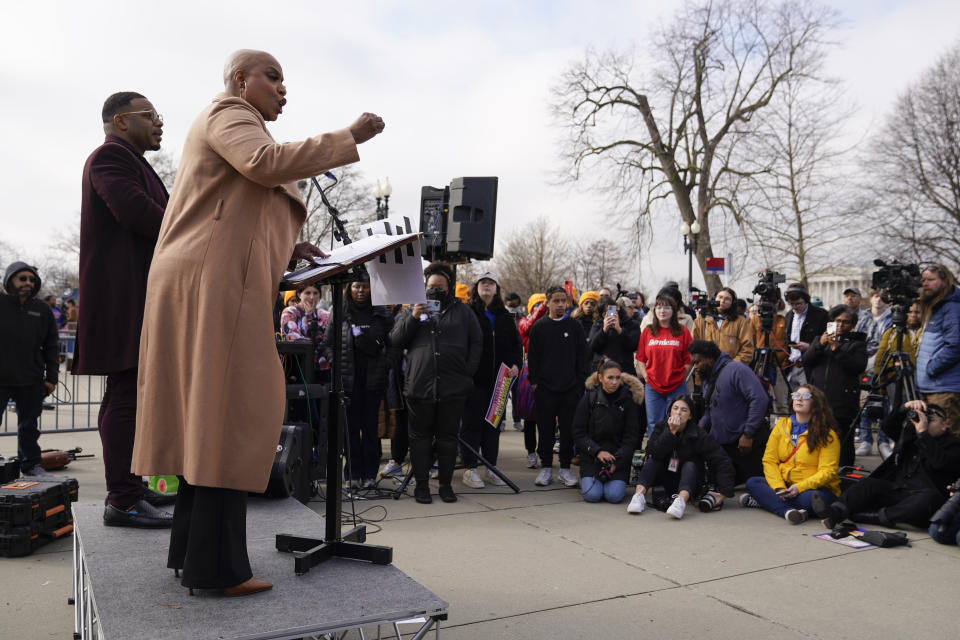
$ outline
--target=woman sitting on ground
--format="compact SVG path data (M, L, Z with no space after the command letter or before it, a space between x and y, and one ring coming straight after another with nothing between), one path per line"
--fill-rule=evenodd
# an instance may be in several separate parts
M810 385L803 385L791 394L794 412L791 416L779 418L771 431L763 458L764 476L756 476L746 479L747 493L740 496L740 505L746 507L760 507L784 518L792 524L798 524L806 520L811 508L811 498L818 493L826 504L832 503L840 493L840 483L837 473L841 444L836 432L833 414L823 392Z
M586 380L587 391L581 398L575 413L572 427L574 440L580 457L580 487L584 499L589 502L599 502L602 498L611 503L620 503L624 497L634 451L638 444L638 426L637 405L643 401L643 384L635 377L622 373L622 367L614 360L606 359L600 363L597 373Z
M692 418L692 399L685 394L672 400L666 419L657 423L647 443L647 457L640 472L635 494L628 507L628 513L642 513L645 508L648 492L655 487L664 487L666 495L676 495L673 501L666 511L667 515L678 520L682 517L687 504L693 496L701 496L698 505L701 511L707 512L721 509L725 495L731 498L734 494L734 467L726 453ZM718 491L706 490L707 466Z

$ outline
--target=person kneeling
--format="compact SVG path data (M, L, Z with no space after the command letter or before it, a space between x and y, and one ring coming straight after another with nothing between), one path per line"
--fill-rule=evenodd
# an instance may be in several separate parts
M632 458L639 436L637 403L643 401L643 387L639 379L622 373L621 364L605 358L599 365L597 374L586 381L587 391L581 398L576 410L572 427L574 440L580 455L580 487L584 499L589 502L598 502L603 499L611 503L620 503L624 497Z
M813 386L800 386L791 395L794 412L790 417L779 417L771 432L762 460L764 476L756 476L746 479L747 492L740 497L741 506L763 508L785 519L792 524L798 524L806 520L813 500L825 505L833 502L840 493L837 469L841 447L840 440L836 433L833 415L824 393Z
M667 515L677 519L682 517L687 503L693 496L702 495L699 501L701 511L707 512L721 508L725 496L733 497L735 471L733 464L724 450L692 418L692 400L685 394L673 400L668 411L668 417L657 424L647 443L647 457L640 472L635 494L628 507L628 513L641 513L645 508L648 489L662 485L668 495L677 494L667 510ZM704 491L707 464L719 491Z

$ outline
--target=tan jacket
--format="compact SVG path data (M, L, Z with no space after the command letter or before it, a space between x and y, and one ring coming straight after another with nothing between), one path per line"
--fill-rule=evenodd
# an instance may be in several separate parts
M738 316L735 321L724 320L721 327L717 327L715 319L701 315L696 318L693 325L692 336L694 340L700 339L714 342L720 349L734 360L749 365L751 364L754 350L753 335L750 323L745 316Z
M278 442L284 410L284 382L273 333L272 308L282 274L291 257L306 211L293 182L360 159L351 134L345 129L291 144L277 144L271 137L260 114L248 102L222 93L198 115L188 134L174 187L165 213L149 275L139 360L137 426L132 469L137 474L181 474L193 485L261 492L265 489Z

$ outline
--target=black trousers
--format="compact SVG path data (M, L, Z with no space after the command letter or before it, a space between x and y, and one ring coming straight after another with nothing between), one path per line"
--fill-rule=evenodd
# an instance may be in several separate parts
M44 382L34 384L11 386L0 386L0 422L6 413L7 405L11 399L15 402L17 418L18 453L21 463L21 469L25 472L30 470L41 462L41 449L38 443L40 434L38 426L38 420L42 411L43 399L47 393Z
M106 389L103 396L98 418L98 428L101 441L108 503L122 509L128 508L143 496L145 489L140 477L131 473L131 466L136 424L137 392L137 368L108 374L106 378Z
M356 388L348 396L349 400L346 413L350 450L347 465L344 470L345 479L363 481L376 479L381 455L379 433L379 411L383 393L360 388Z
M687 490L692 499L696 497L698 489L703 482L702 468L696 462L689 460L681 464L676 472L668 471L668 463L650 458L645 461L639 473L638 484L644 486L647 490L647 496L651 495L650 490L656 486L663 486L668 496L676 494L683 490Z
M537 425L535 421L524 419L523 424L524 443L527 453L535 453L537 449Z
M571 463L574 447L572 432L572 423L577 405L582 394L583 386L563 393L556 393L539 386L535 391L535 410L539 439L537 452L541 460L542 467L548 468L553 466L553 446L556 440L555 429L559 427L559 453L560 467L568 469Z
M919 488L906 487L886 480L871 478L866 478L851 485L837 500L847 508L849 514L879 511L882 519L890 522L891 526L896 523L906 523L926 530L930 518L945 501L943 496L935 489L923 487Z
M458 446L457 437L466 399L460 398L443 400L436 402L419 400L407 397L410 452L411 463L418 487L427 485L429 478L429 472L435 449L438 462L438 481L440 485L451 485Z
M762 459L770 433L769 428L762 427L756 431L751 450L748 454L739 453L738 440L728 444L721 445L731 460L735 470L735 484L739 485L744 483L748 477L763 476Z
M408 423L408 410L404 408L396 411L394 415L395 419L393 436L390 443L391 453L391 457L397 464L402 464L406 458L409 450Z
M837 432L841 442L841 450L839 460L839 467L855 465L855 447L853 433L857 425L852 424L857 415L834 414L838 427Z
M247 493L243 491L190 485L181 477L174 511L167 567L181 570L181 585L192 588L220 589L238 585L252 577L246 542L246 519Z
M497 463L499 447L500 431L498 427L491 426L485 418L492 393L491 389L477 388L467 399L462 420L461 435L464 441L476 450L493 465ZM465 468L469 469L477 467L478 462L477 457L464 447L461 453ZM502 418L506 421L507 415Z

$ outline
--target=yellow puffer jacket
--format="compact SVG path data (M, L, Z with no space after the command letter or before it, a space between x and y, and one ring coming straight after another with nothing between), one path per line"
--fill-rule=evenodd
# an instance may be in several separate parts
M798 491L802 492L812 489L827 489L835 495L840 496L840 483L837 473L841 445L837 432L831 431L831 442L818 446L812 453L806 443L806 430L799 438L800 446L791 458L794 446L791 440L791 417L779 417L770 434L762 461L765 478L770 487L776 490L785 488L791 484L797 485Z

